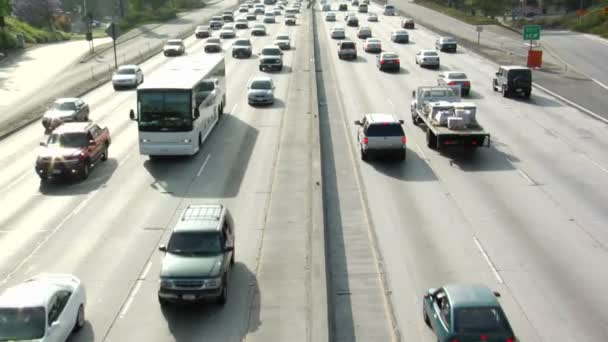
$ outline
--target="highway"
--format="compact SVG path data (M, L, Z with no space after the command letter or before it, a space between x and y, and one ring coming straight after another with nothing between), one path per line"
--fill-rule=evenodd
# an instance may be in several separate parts
M346 27L347 37L358 43L358 58L353 61L339 60L329 29L336 25L346 26L340 11L336 23L327 23L317 4L312 11L303 4L297 27L269 23L266 37L252 37L254 56L249 59L232 59L229 50L233 39L223 40L227 66L227 112L197 155L187 158L165 158L153 161L139 154L137 125L127 116L136 105L134 90L114 91L108 82L82 97L91 107L90 118L111 131L110 159L94 169L87 180L42 184L33 169L40 141L46 140L38 120L0 141L0 290L41 272L72 272L84 282L88 295L86 327L68 341L428 341L437 340L422 320L422 297L428 288L453 283L481 283L501 293L500 301L520 341L608 341L608 297L603 294L608 258L608 141L606 126L535 88L529 101L504 98L489 87L497 65L461 46L456 54L441 53L440 70L421 69L413 60L418 49L432 49L437 35L421 26L410 31L410 44L392 44L389 33L398 27L401 18L379 15L379 23L367 23L365 14L359 14L360 24L372 27L373 36L382 40L383 50L399 53L402 67L398 73L379 72L375 54L365 53L353 27ZM158 245L167 241L171 228L187 204L219 202L229 206L236 224L236 261L226 306L207 305L161 309L156 298L161 256ZM473 83L470 101L478 105L477 119L492 135L492 147L469 152L459 150L437 151L426 148L424 128L413 126L410 116L411 91L422 85L436 85L437 73L450 70L465 71ZM406 161L360 160L354 122L366 113L391 113L403 120L408 144ZM291 35L293 49L285 51L283 72L259 73L257 53L284 31ZM251 76L270 74L276 86L274 106L254 107L247 104L246 85ZM178 63L181 57L168 58L159 54L140 64L147 78L169 62ZM204 58L203 39L186 38L187 56ZM321 206L324 226L318 231L316 208ZM237 37L249 37L249 30L238 30ZM382 13L377 4L370 5L370 12Z
M347 37L357 42L359 57L353 61L338 60L335 40L330 39L329 29L335 25L345 26L342 13L337 14L337 23L325 23L319 13L323 76L328 88L326 95L330 141L323 141L335 156L347 154L352 157L337 159L332 167L339 171L338 180L353 174L361 183L359 190L364 198L388 280L388 290L399 330L404 341L434 341L421 316L421 301L426 289L453 282L485 284L503 294L501 301L521 341L605 341L608 337L605 323L608 313L605 309L608 298L600 294L607 275L601 269L607 258L606 249L608 238L606 231L608 174L606 127L539 91L534 91L530 102L516 99L506 99L491 90L490 84L496 65L464 49L455 54L441 53L441 67L438 71L419 68L412 57L418 49L432 49L436 35L421 27L410 31L411 44L401 45L390 42L390 31L399 27L400 18L380 16L380 23L367 23L363 14L359 15L361 25L371 26L374 37L382 39L384 50L398 52L402 65L399 73L380 73L375 64L376 55L364 52L355 28L347 27ZM464 70L472 81L471 101L478 105L478 119L492 135L493 147L469 154L462 151L438 152L426 148L424 131L411 123L409 109L412 90L419 85L436 85L437 73L449 70ZM357 148L354 120L373 112L393 113L404 120L408 142L408 154L406 163L383 161L361 162ZM349 198L349 193L345 190L338 193L340 199ZM382 13L376 5L369 12Z

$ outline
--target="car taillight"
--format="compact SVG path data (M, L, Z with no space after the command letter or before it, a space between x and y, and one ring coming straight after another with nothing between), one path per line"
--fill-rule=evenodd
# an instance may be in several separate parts
M447 84L449 85L457 85L457 83L453 81L452 81Z
M363 144L367 145L368 143L368 137L364 137L363 140Z
M508 338L507 337L506 342L515 342L515 338Z
M480 338L482 341L487 341L487 335L481 335Z
M402 143L405 144L407 143L407 139L406 136L403 136L402 139Z
M469 81L465 81L464 84L466 86L470 86L470 82Z
M455 338L450 341L451 342L459 342L459 339L457 338Z
M401 60L397 59L394 61L399 64L401 62L399 61Z
M380 62L381 64L385 64L386 61L383 59L381 59Z

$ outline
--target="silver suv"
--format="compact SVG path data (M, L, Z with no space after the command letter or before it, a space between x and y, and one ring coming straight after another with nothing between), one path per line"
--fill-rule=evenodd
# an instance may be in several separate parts
M228 294L228 284L235 257L235 229L233 220L227 208L222 205L189 205L184 211L176 225L173 229L167 246L160 245L159 250L164 253L162 260L160 274L160 286L158 292L158 299L161 305L165 305L177 302L198 302L208 300L214 300L222 305L226 303Z
M405 133L402 127L403 120L398 120L393 114L386 114L375 113L371 114L367 114L360 120L355 121L355 124L359 126L357 136L357 142L359 146L362 160L368 160L368 158L377 155L391 155L396 157L400 160L405 160L406 156L406 143L407 141Z

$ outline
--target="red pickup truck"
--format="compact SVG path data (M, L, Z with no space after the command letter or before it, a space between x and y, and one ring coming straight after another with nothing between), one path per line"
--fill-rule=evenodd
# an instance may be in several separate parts
M45 181L63 176L76 176L82 179L88 178L91 169L100 161L106 161L108 157L108 149L111 142L109 131L107 127L101 128L96 124L91 122L67 123L60 126L49 135L47 142L41 142L40 145L44 147L36 161L35 170L43 182Z

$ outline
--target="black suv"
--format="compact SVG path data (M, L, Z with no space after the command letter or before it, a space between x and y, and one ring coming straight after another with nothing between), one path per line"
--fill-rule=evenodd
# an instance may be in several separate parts
M339 4L338 10L341 11L347 11L348 9L348 8L347 4Z
M233 220L228 210L224 205L189 205L184 211L173 229L167 246L161 244L158 249L164 253L161 266L158 298L161 305L177 302L198 302L208 300L214 300L222 305L226 303L228 294L228 283L230 279L230 274L235 258L235 229Z
M532 74L529 68L521 66L500 66L495 78L493 80L493 90L502 92L504 97L510 97L514 95L520 95L527 99L530 97L532 88Z

